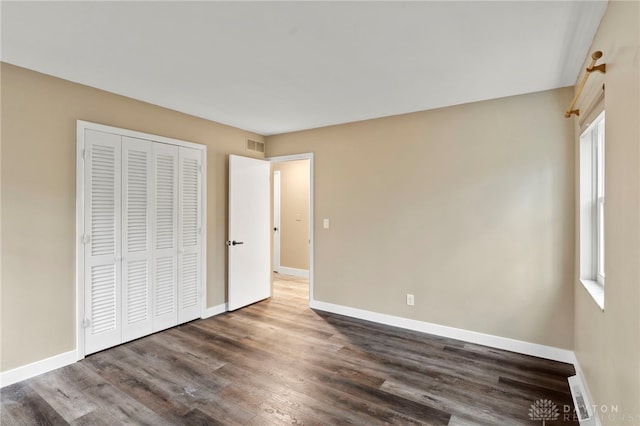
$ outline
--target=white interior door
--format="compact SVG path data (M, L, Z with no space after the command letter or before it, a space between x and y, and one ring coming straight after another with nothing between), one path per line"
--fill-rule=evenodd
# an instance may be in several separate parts
M152 333L152 314L151 310L152 296L151 255L152 235L151 221L152 217L152 192L150 188L152 161L152 145L150 141L122 136L122 179L123 197L122 258L122 340L124 342Z
M271 292L270 279L270 181L270 163L262 160L232 155L229 158L229 183L228 254L228 310L235 310L269 297Z
M176 326L178 320L177 301L177 281L178 221L178 147L166 144L154 144L152 148L154 177L153 181L154 203L153 262L154 297L153 301L154 309L153 332Z
M201 154L199 150L180 147L179 152L179 204L180 208L178 224L178 323L183 323L201 317L200 301L201 285L201 236L202 232L201 213Z
M205 298L206 266L204 262L206 251L206 147L191 143L87 122L78 121L77 170L77 277L78 353L80 357L201 317Z
M280 225L281 219L281 178L280 171L274 171L273 180L273 221L274 225L273 242L273 272L280 272L280 249L281 223Z
M85 352L90 353L121 343L121 191L121 138L117 135L86 130L85 136L86 140L84 151L86 181L84 191L85 206L84 229L82 239L84 246L85 319L84 324Z

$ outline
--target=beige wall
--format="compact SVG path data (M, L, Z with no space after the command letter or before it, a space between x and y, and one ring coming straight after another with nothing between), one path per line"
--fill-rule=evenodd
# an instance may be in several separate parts
M280 253L280 266L305 270L309 270L309 199L310 187L309 160L299 160L273 163L272 171L280 171L281 187Z
M562 116L572 97L572 88L556 90L270 137L266 144L268 156L313 152L315 160L315 296L316 300L568 349L573 348L574 171L573 124ZM415 307L406 306L405 293L415 294ZM322 218L330 218L330 229L322 229Z
M71 350L75 349L75 238L76 120L80 119L204 144L208 147L208 191L207 218L208 224L207 247L208 253L207 306L213 306L226 302L226 268L227 176L228 154L261 155L246 149L246 138L263 141L261 136L219 124L2 63L1 167L2 215L1 230L2 240L1 327L2 339L0 371L4 371Z
M601 310L579 282L577 270L574 278L576 306L575 331L575 351L596 404L607 406L617 405L619 411L615 416L601 415L604 424L640 424L640 83L640 3L611 1L589 52L600 50L605 54L600 62L607 62L607 74L593 73L577 106L584 109L595 97L604 83L606 88L605 95L606 126L605 135L605 195L605 311ZM578 150L578 135L576 130L575 150Z

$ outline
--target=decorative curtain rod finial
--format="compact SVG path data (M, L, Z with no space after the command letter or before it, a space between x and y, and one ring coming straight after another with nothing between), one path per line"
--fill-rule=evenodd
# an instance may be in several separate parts
M567 119L572 115L579 116L579 109L574 109L577 100L583 90L588 77L592 72L597 71L604 74L606 73L606 63L601 64L596 66L595 64L603 55L602 51L595 51L591 56L592 60L590 66L586 68L586 72L577 88L575 95L568 109L564 115Z
M595 64L603 55L602 51L596 51L591 55L592 59L591 65L585 70L589 73L596 71L603 73L606 73L606 63L595 66Z

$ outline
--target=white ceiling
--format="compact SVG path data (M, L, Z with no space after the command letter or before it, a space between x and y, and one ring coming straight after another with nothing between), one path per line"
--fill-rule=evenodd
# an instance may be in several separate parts
M2 61L266 135L280 133L557 88L574 84L606 6L606 0L586 1L333 2L1 2Z

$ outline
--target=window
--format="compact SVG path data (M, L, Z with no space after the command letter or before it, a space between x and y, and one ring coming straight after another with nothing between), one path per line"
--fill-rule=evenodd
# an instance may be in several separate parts
M586 128L580 138L580 280L602 309L604 308L605 256L605 246L604 241L605 231L604 227L605 201L605 160L605 115L603 110Z
M604 125L605 127L604 115L602 115L600 120L597 124L597 129L594 129L593 133L596 155L595 180L596 192L595 197L596 205L596 231L597 235L596 240L596 281L604 286L604 260L605 256L604 249L604 204L605 200L604 185Z

